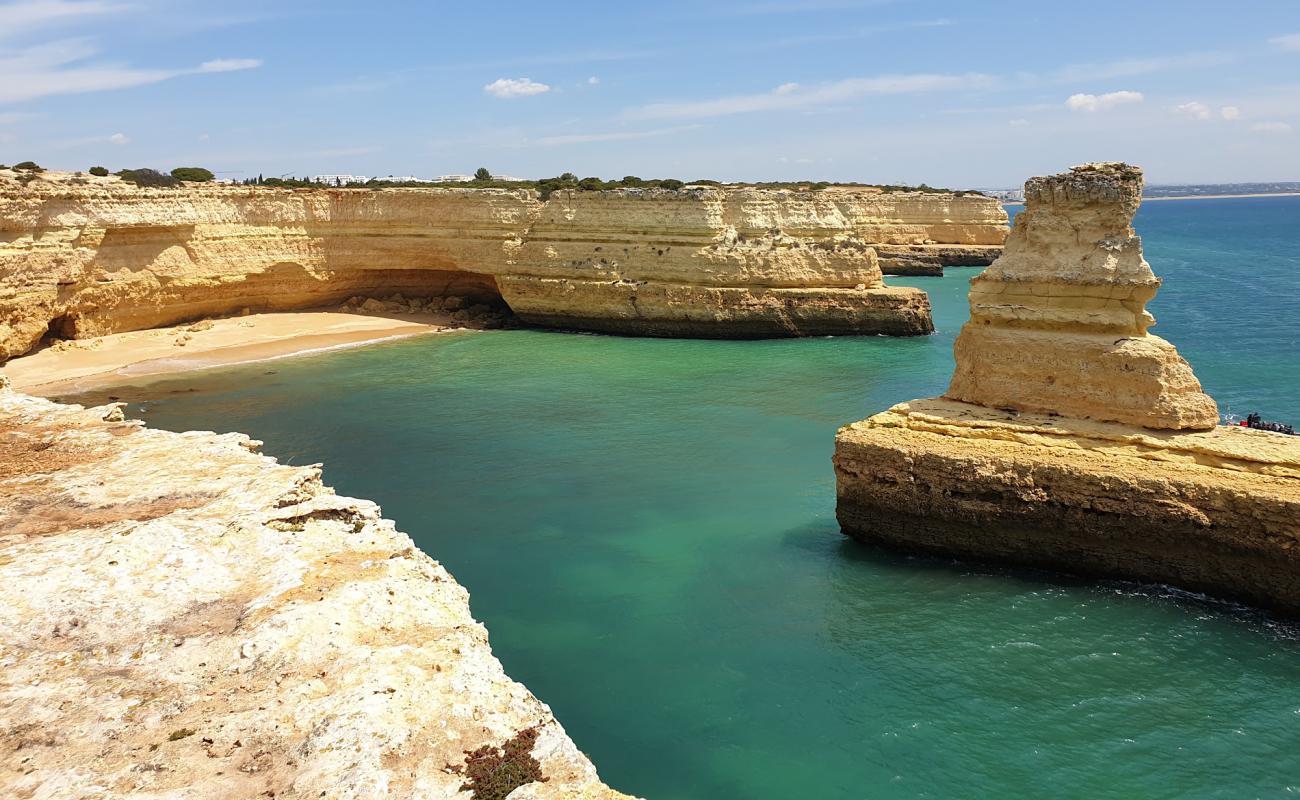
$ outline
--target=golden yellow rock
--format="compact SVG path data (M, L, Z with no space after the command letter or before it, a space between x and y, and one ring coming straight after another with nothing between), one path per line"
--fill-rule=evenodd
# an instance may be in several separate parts
M1134 426L1002 411L945 400L913 401L841 429L836 438L837 516L844 532L863 541L913 551L1055 569L1076 574L1164 583L1300 615L1300 440L1279 434L1227 426L1210 431L1160 432Z
M935 264L985 258L1000 250L1007 216L991 197L937 193L887 193L872 189L789 191L703 187L556 193L544 202L532 191L444 189L298 190L191 184L182 189L140 189L116 179L44 173L22 183L11 171L0 170L0 360L24 353L45 336L85 338L240 312L290 310L334 305L350 297L460 297L472 304L507 306L532 323L637 334L736 337L856 333L923 334L932 330L928 300L921 290L884 287L874 245L896 249L906 258Z
M279 466L244 435L155 431L123 419L117 406L86 409L31 398L6 389L0 376L0 794L4 797L362 798L462 796L464 754L485 745L499 747L524 730L539 734L531 751L547 781L527 784L512 797L617 799L544 704L505 674L488 646L487 631L470 616L467 592L369 502L336 496L320 479L320 468Z
M1139 168L1121 164L1088 164L1061 175L1031 179L1025 186L1026 205L1000 259L973 280L970 295L971 315L955 344L956 369L946 397L979 405L1126 423L1161 429L1211 429L1218 423L1217 406L1202 390L1191 369L1170 343L1146 332L1155 320L1144 308L1161 283L1143 257L1140 240L1131 226L1143 189Z
M946 556L993 560L1082 574L1160 582L1234 598L1300 616L1300 438L1237 427L1216 427L1216 408L1171 344L1146 332L1153 321L1144 308L1158 286L1130 224L1140 196L1141 171L1124 164L1094 164L1026 183L1027 208L1018 216L1003 257L971 283L971 319L955 342L956 369L946 398L908 402L840 430L836 438L837 516L845 533L863 541Z

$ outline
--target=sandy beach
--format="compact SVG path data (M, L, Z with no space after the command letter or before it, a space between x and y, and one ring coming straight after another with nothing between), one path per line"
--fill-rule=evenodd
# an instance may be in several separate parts
M446 331L454 323L445 315L420 314L379 316L331 311L256 314L57 343L12 360L0 368L18 390L38 396L54 396L96 390L124 382L201 369L295 356L386 340Z

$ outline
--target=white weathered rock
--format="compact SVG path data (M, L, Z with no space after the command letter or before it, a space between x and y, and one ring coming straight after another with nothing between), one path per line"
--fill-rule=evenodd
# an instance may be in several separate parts
M447 769L463 764L465 751L502 743L528 727L541 732L533 751L547 779L522 793L537 798L622 798L605 785L544 704L507 676L489 648L486 630L470 616L467 592L366 501L339 497L321 483L319 467L285 467L255 452L259 444L239 434L171 433L115 420L117 407L81 409L1 390L0 395L0 796L16 798L405 798L456 797L465 778Z

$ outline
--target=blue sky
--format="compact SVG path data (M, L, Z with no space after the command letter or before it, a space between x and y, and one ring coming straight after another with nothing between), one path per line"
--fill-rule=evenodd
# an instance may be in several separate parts
M1152 182L1300 180L1300 2L1100 1L1089 2L914 0L746 0L638 3L594 2L204 2L152 0L0 0L0 164L30 159L55 168L204 165L229 177L330 172L431 175L488 167L495 172L538 178L570 170L580 175L742 179L821 179L1000 187L1087 160L1121 159L1144 165Z

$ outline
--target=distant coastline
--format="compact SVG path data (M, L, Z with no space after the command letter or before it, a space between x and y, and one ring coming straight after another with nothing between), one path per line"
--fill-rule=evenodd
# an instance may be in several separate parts
M1300 192L1266 192L1262 193L1216 194L1142 197L1142 202L1161 201L1176 201L1214 199L1227 199L1273 197L1289 197L1300 196ZM1024 200L1019 201L1001 201L1003 206L1020 206L1024 204Z

